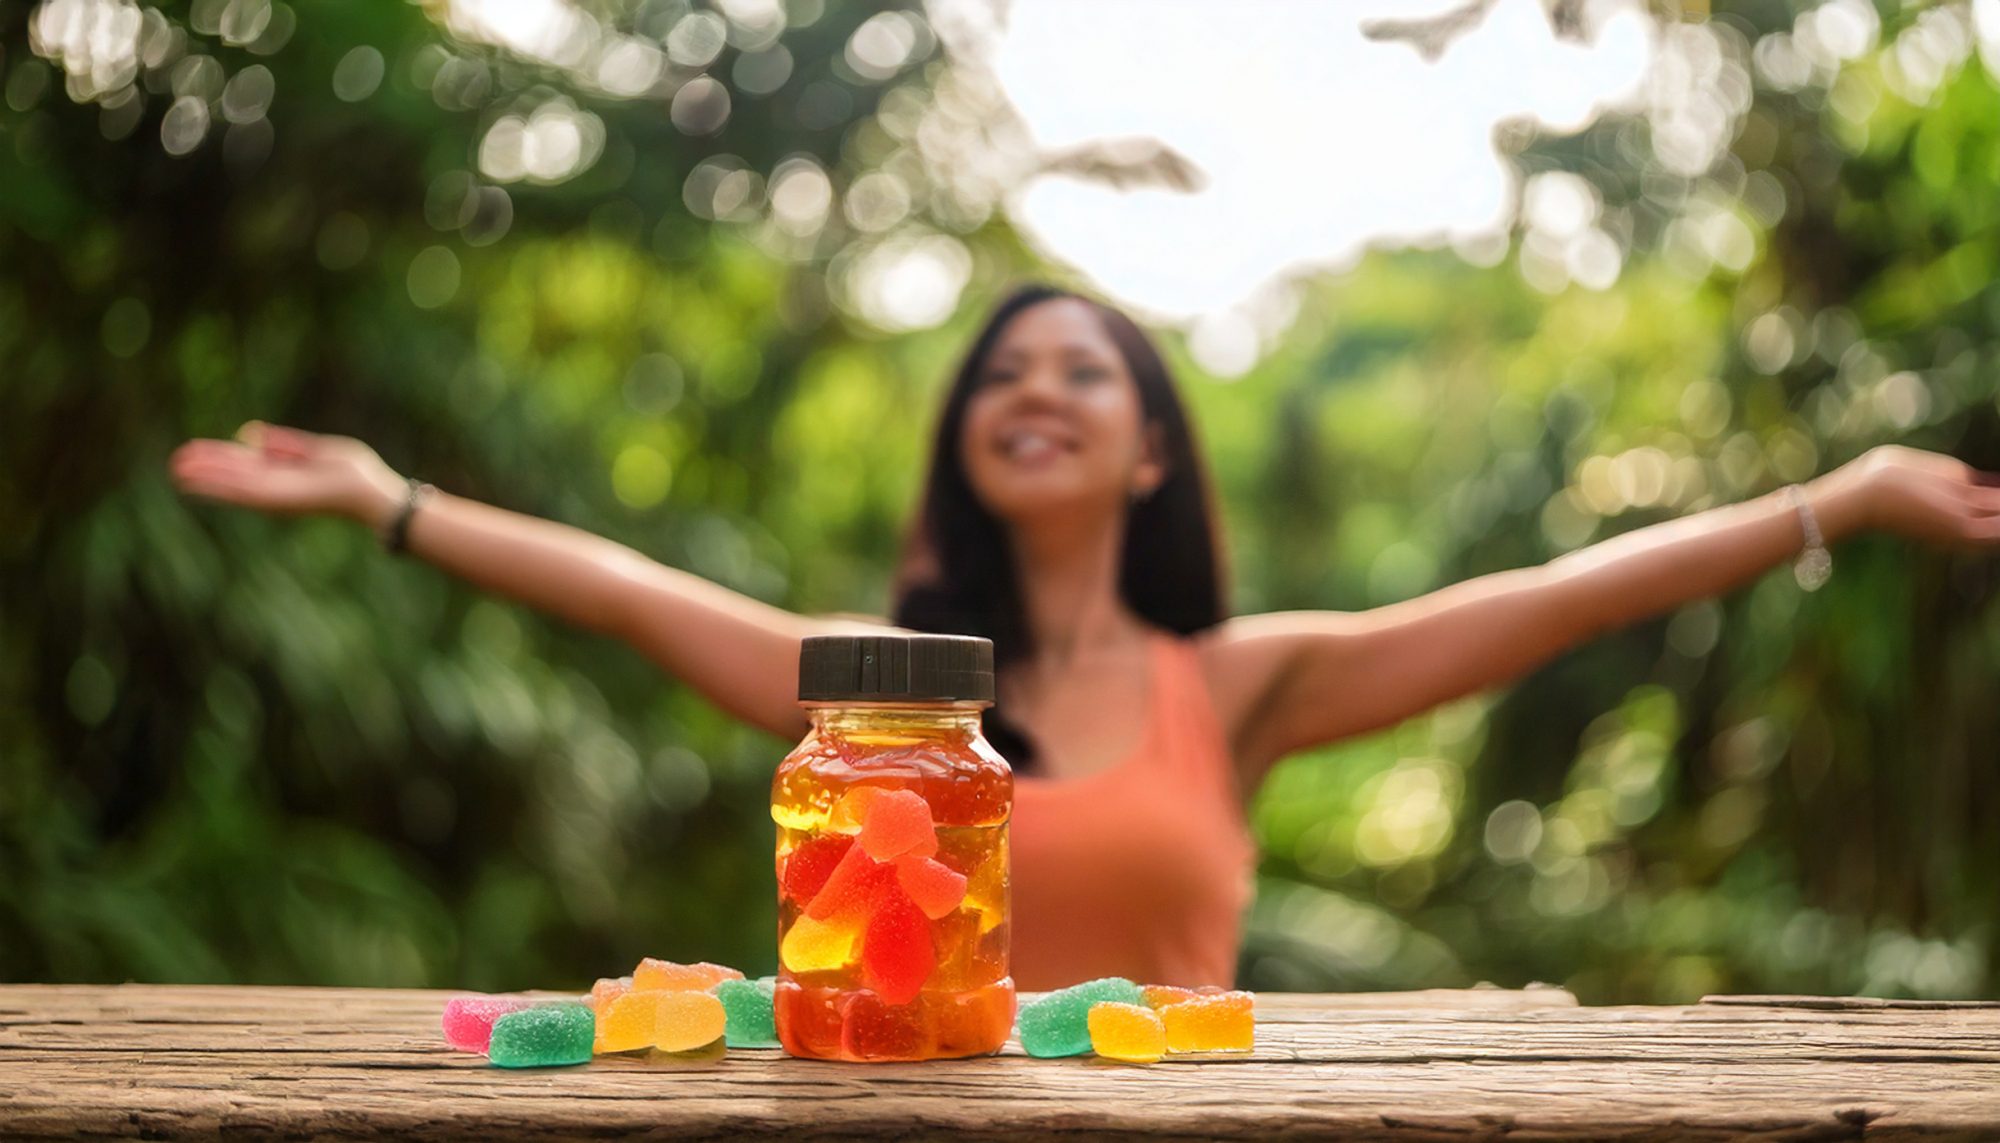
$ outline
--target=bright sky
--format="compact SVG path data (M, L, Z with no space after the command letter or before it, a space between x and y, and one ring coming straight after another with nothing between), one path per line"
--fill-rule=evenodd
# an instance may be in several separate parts
M1539 0L1501 0L1478 28L1456 40L1437 63L1426 63L1409 44L1369 41L1359 31L1365 18L1430 15L1458 4L1406 0L1230 0L1012 0L990 64L1039 145L1055 149L1098 138L1155 136L1194 161L1208 176L1206 188L1192 195L1157 189L1119 190L1058 175L1038 177L1020 189L1010 207L1013 218L1048 255L1083 270L1107 294L1159 317L1187 319L1247 306L1261 287L1305 266L1340 265L1372 241L1439 241L1492 232L1506 220L1518 191L1515 172L1496 153L1491 137L1497 122L1526 115L1563 131L1576 130L1608 106L1635 99L1655 49L1655 26L1634 5L1612 0L1593 4L1594 39L1587 46L1555 39Z

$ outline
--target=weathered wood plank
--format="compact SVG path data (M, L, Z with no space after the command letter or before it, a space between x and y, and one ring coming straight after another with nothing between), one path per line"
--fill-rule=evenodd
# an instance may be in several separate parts
M0 986L0 1136L179 1136L243 1131L313 1138L643 1134L653 1137L923 1135L999 1138L1036 1134L1241 1138L1338 1135L1360 1139L1599 1138L1989 1138L2000 1134L2000 1010L1711 1005L1676 1008L1580 1008L1561 990L1408 994L1371 997L1260 995L1259 1049L1250 1055L1130 1067L1091 1059L1035 1060L1017 1055L917 1065L847 1065L795 1060L773 1051L735 1051L711 1060L607 1058L576 1069L511 1073L442 1047L435 1020L448 993L266 988Z
M1938 1000L1853 997L1826 997L1767 995L1712 995L1701 998L1701 1004L1713 1005L1800 1008L1827 1010L1894 1009L1929 1010L1977 1009L2000 1009L2000 1000Z

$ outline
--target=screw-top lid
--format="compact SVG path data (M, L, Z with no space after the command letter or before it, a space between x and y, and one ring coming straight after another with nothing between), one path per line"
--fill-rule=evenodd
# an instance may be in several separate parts
M827 635L806 637L801 644L798 696L800 702L856 701L861 702L992 702L994 698L993 650L991 640L976 636L932 634L901 635Z

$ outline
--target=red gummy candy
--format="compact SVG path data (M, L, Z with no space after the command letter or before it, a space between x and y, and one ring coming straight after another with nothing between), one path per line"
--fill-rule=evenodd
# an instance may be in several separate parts
M909 790L886 790L870 802L859 835L860 846L879 862L903 856L930 857L937 852L938 844L930 807L920 794Z
M829 835L810 839L797 847L786 858L780 880L783 894L801 904L812 901L822 890L837 867L853 845L853 837L841 835Z
M938 920L956 910L965 897L968 878L933 858L906 856L895 861L898 880L903 891L930 920Z
M894 878L894 867L877 863L858 844L848 849L806 907L806 914L815 920L826 920L865 909L881 884Z
M915 999L935 967L935 954L929 923L914 903L903 893L892 888L880 894L863 935L861 958L863 983L889 1005L903 1005Z

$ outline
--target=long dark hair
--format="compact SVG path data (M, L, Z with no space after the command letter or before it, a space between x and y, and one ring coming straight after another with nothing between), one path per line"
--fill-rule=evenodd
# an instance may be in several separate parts
M1138 388L1144 423L1158 427L1164 440L1164 481L1127 511L1118 584L1121 597L1134 612L1156 625L1188 636L1225 618L1224 581L1210 488L1187 418L1165 362L1143 330L1116 308L1064 290L1040 285L1017 289L994 309L959 368L938 420L925 490L904 547L895 584L894 623L916 630L981 635L994 641L996 669L1029 656L1033 649L1005 528L977 498L965 472L960 445L965 412L989 356L1008 324L1027 308L1059 298L1076 298L1095 308ZM984 720L988 738L1019 772L1034 769L1036 753L1033 743L997 704Z

